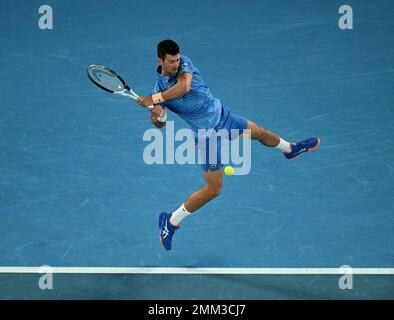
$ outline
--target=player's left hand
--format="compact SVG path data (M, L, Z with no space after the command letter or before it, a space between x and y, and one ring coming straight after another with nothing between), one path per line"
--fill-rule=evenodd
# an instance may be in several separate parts
M154 105L154 107L151 111L151 113L157 117L159 117L163 115L164 111L164 109L159 105Z
M153 101L151 96L144 96L137 98L136 102L140 105L144 107L149 107L147 106L153 105Z

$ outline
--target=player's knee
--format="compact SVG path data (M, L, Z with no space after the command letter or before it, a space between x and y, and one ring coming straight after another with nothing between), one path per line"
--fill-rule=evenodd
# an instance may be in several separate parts
M251 129L252 133L252 139L257 140L261 139L262 138L267 134L267 130L265 129L261 126L251 121L249 121L248 128Z
M213 186L211 185L206 185L206 189L207 195L209 198L210 199L212 199L219 196L221 193L222 189L222 185L221 183Z
M213 189L208 192L208 195L210 199L213 199L219 196L221 192L221 187L219 190L219 188L217 189Z
M264 128L260 126L259 125L259 129L260 137L263 137L268 135L268 131Z

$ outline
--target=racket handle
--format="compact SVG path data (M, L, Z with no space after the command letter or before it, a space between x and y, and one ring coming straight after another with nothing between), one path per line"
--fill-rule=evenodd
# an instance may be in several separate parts
M135 100L139 97L137 96L135 96L126 92L125 91L125 90L121 91L114 91L113 94L127 97L131 98L131 99Z
M120 95L129 97L134 100L136 100L140 97L136 95L135 95L122 92L115 92L113 93L118 94ZM145 107L146 109L151 110L155 107L152 105L149 106Z

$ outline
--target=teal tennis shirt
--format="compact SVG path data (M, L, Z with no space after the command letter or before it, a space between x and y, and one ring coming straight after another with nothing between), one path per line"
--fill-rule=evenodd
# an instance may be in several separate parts
M222 107L219 99L214 98L210 90L202 78L199 70L195 67L190 59L186 55L181 55L180 64L177 75L174 77L165 76L161 74L161 66L158 66L157 71L157 79L152 94L164 91L175 85L179 76L183 73L188 73L192 74L192 82L189 92L180 97L162 102L161 106L166 108L175 113L187 122L195 134L197 135L197 129L212 129L216 127L220 119Z

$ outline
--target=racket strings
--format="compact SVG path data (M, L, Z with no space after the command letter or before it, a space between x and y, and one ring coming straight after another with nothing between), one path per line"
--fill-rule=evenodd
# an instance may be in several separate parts
M99 85L111 91L122 91L126 88L125 87L123 83L117 76L113 74L109 71L99 67L92 67L88 71L93 81L97 83Z

